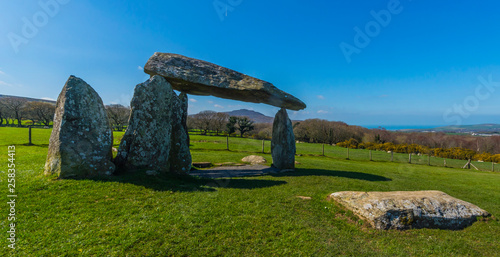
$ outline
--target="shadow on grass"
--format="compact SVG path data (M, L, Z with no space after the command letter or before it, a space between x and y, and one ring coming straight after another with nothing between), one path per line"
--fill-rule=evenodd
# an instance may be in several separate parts
M210 169L195 171L191 171L191 175L209 179L224 178L247 177L272 176L273 177L286 177L309 176L325 176L340 177L352 179L356 179L370 181L391 181L391 179L386 177L367 173L348 171L313 169L301 169L299 168L294 171L290 171L281 173L276 168L259 165L248 165L244 166L239 166L235 167L227 166L218 167Z
M143 187L157 191L190 192L194 192L198 191L203 192L214 192L218 188L250 189L263 188L282 185L287 183L284 181L275 181L252 179L239 179L219 178L215 179L209 178L201 178L189 176L162 175L154 176L149 176L142 173L136 173L132 174L123 174L104 177L89 178L86 180L90 180L102 182L114 182L131 184Z
M330 170L314 169L301 169L299 168L294 171L280 173L268 174L274 177L283 177L306 176L327 176L340 177L352 179L356 179L370 181L392 181L391 179L383 176L375 175L366 173L347 171Z
M33 147L48 148L49 144L31 144L31 145L28 143L24 143L26 144L20 144L23 146Z

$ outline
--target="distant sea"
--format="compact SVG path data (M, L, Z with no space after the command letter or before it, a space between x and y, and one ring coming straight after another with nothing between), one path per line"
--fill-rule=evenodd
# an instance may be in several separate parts
M384 128L387 130L396 131L396 130L415 129L427 129L439 127L445 125L361 125L359 126L364 127L370 129L380 128Z

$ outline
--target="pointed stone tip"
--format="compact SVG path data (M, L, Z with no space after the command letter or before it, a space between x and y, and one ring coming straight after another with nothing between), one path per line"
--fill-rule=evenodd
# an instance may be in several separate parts
M68 81L75 80L79 81L83 81L81 78L77 77L74 75L70 75L68 79Z

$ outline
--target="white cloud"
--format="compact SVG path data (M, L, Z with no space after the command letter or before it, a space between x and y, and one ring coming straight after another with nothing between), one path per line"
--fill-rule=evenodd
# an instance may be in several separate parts
M317 98L321 100L324 100L326 98L322 95L317 95Z
M0 71L0 75L6 75L6 73L1 70Z
M327 114L328 112L329 111L322 110L318 110L317 113L320 114Z
M137 69L141 71L145 70L144 69L142 66L138 66Z
M208 101L209 104L213 104L215 102L211 101Z
M44 100L55 101L57 100L52 98L46 97L43 97L40 99Z
M121 94L120 97L109 102L111 104L120 104L124 106L130 106L130 104L132 97L130 94Z
M14 85L4 82L4 81L0 81L0 86L14 87L12 86Z
M215 104L214 107L224 109L224 107L218 104Z
M190 98L189 101L195 103L197 102L197 100L193 98Z

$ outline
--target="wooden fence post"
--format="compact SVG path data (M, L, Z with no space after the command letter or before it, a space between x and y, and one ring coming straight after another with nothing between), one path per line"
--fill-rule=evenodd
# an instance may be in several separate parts
M447 166L446 159L445 157L444 159L444 167L446 167Z
M372 150L369 150L369 158L371 162L372 160Z
M226 140L226 145L227 149L225 149L229 151L229 135L227 135Z
M394 157L394 153L395 152L391 151L391 161L392 163L394 158L392 157Z
M32 128L33 127L29 126L29 145L33 145L32 142Z
M494 166L495 164L492 160L492 172L494 172L495 171Z
M431 166L430 153L428 155L428 166Z
M262 143L262 153L266 152L264 150L265 145L265 141L263 138Z
M325 156L325 146L323 143L322 148L322 155Z
M409 153L409 161L407 161L411 164L412 159L412 155L413 154Z
M349 160L349 147L347 147L347 158L345 159Z

